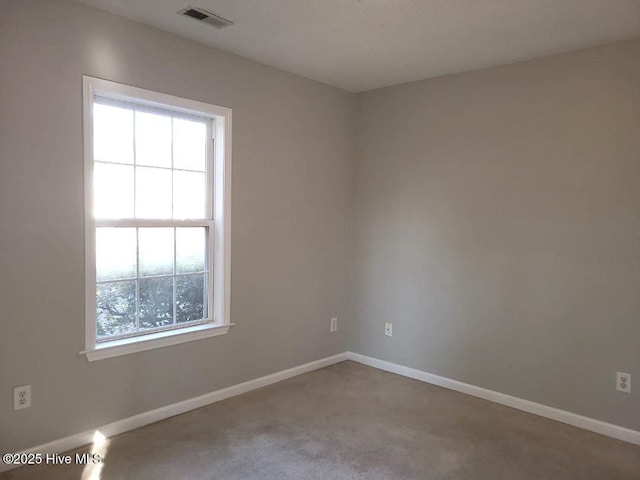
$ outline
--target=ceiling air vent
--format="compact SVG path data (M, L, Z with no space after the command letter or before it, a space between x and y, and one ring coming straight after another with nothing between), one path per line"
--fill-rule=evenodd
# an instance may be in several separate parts
M177 13L211 25L219 29L227 27L233 25L233 22L203 9L190 6L177 12Z

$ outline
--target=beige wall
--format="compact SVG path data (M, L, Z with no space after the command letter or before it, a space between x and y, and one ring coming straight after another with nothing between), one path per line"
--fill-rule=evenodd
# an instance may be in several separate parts
M346 328L330 335L328 322L333 315L346 322L350 187L352 179L354 95L234 56L73 2L63 1L0 1L0 375L0 452L25 448L346 350ZM232 321L237 324L228 335L91 363L77 353L84 349L83 176L81 106L83 73L233 108ZM12 386L32 383L33 406L27 410L13 412Z
M640 40L506 66L372 91L360 96L357 178L356 313L351 347L354 351L640 430L640 387L631 396L615 392L615 371L628 371L640 375ZM394 322L393 338L383 336L383 324Z

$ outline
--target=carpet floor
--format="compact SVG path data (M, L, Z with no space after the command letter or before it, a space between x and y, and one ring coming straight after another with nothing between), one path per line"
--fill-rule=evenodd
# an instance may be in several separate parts
M101 465L41 465L16 469L0 475L1 480L36 479L58 480L67 479L179 479L275 479L279 480L326 479L533 480L617 480L640 479L640 447L612 439L486 401L350 362L344 362L116 436L93 449L106 457ZM91 446L70 453L91 452Z

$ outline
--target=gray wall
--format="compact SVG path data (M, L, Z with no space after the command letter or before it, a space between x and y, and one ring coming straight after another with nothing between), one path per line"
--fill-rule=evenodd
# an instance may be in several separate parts
M360 96L356 215L356 313L351 350L635 429L640 429L640 387L631 396L615 392L615 371L640 372L640 40L507 66L372 91ZM394 322L393 338L383 336L384 321Z
M640 428L639 390L628 396L614 392L615 370L638 372L640 323L640 40L523 63L353 95L66 0L0 0L0 452L25 448L349 349L636 429ZM77 354L84 346L84 271L81 88L82 73L234 108L232 255L232 321L238 323L228 335L92 363ZM33 385L33 407L14 413L11 387L24 383ZM328 333L329 317L341 317L337 334ZM383 322L394 322L394 337L383 337Z
M330 335L328 322L333 315L346 322L349 224L354 143L354 95L228 54L73 2L61 1L0 1L0 398L0 452L31 446L346 350L346 328ZM83 180L81 102L83 73L233 108L232 321L237 324L228 335L91 363L77 353L84 349ZM12 387L32 383L33 407L13 412Z

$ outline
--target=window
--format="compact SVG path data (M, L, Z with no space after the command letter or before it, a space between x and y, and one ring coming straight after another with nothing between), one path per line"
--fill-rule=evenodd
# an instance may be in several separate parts
M84 76L86 268L86 353L90 361L226 333L229 329L230 265L229 239L230 235L231 109L224 108Z

